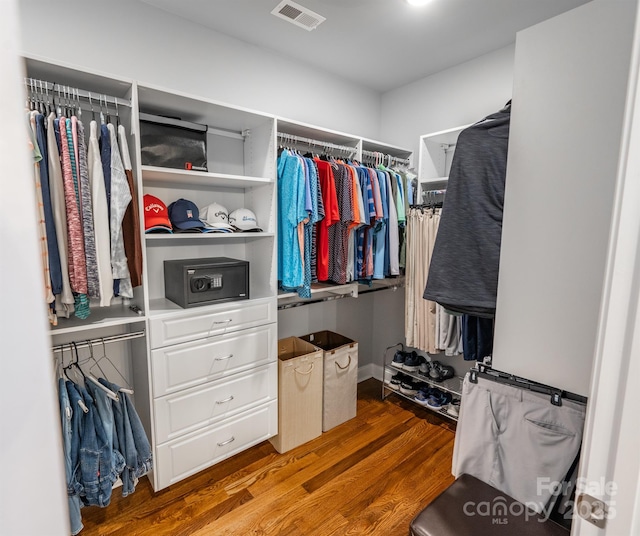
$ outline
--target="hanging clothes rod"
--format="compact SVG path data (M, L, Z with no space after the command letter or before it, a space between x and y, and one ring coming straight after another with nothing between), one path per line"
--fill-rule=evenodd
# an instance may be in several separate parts
M410 163L410 158L402 158L392 155L380 152L363 150L362 154L363 160L366 156L377 163L379 161L384 162L386 161L390 163L392 162L405 165L408 167Z
M278 133L277 135L280 141L287 143L307 145L311 147L320 147L331 150L343 152L349 154L353 154L357 152L357 148L353 147L335 144L330 142L326 142L284 133Z
M88 101L95 102L96 107L100 106L100 103L105 104L112 104L122 106L131 107L131 101L117 97L106 95L102 93L93 92L69 86L54 83L43 80L31 78L24 78L25 86L30 92L39 96L47 97L47 92L51 92L50 97L57 96L73 100L79 97Z
M75 342L75 346L71 343L66 343L54 346L52 348L53 353L61 352L65 349L69 349L73 346L78 349L88 348L92 346L104 343L107 344L139 338L145 336L145 330L124 334L110 336Z
M477 363L476 368L470 370L469 382L477 383L477 379L481 378L500 383L517 387L539 393L549 395L551 404L561 407L563 398L586 405L587 401L586 397L579 395L513 375L509 373L499 371L481 363Z

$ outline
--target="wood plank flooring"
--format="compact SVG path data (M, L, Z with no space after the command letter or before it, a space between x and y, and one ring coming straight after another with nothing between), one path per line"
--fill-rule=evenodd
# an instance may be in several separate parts
M191 536L337 536L354 535L407 536L411 519L453 481L450 470L455 427L453 423L394 395L381 401L381 383L372 379L359 383L357 417L284 454L278 454L269 442L264 442L166 489L154 494L147 478L141 479L134 494L122 499L119 488L115 490L110 506L106 508L89 507L82 510L85 528L80 536L106 535Z

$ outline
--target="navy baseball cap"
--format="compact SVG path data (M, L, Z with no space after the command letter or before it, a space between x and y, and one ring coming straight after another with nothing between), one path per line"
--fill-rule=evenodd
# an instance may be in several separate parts
M204 225L199 218L199 211L196 205L191 201L182 198L175 201L168 206L169 217L174 228L185 231L188 230L200 230L204 228Z

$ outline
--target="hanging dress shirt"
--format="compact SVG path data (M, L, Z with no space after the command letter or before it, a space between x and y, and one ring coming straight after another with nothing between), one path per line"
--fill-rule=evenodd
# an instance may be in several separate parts
M92 195L92 204L93 210L97 269L100 293L100 307L110 306L113 295L113 279L111 265L111 252L109 222L109 213L107 203L104 176L97 133L98 127L96 121L91 121L88 151L88 163L89 179Z
M325 211L325 218L317 224L317 273L318 281L327 281L329 277L329 228L334 224L339 221L340 217L332 166L329 162L316 158L315 160L318 170Z
M65 201L65 194L59 148L56 138L55 114L51 113L47 119L47 151L49 162L50 195L58 249L60 260L61 280L62 285L60 294L56 296L56 315L68 318L74 311L74 299L69 279L67 219Z
M87 275L88 295L92 298L100 298L100 288L96 255L96 249L92 202L87 160L87 151L85 142L84 127L82 123L75 116L71 118L75 133L77 129L77 146L75 147L78 158L78 163L83 221L83 229L85 245L85 255L87 270Z
M111 195L110 218L111 248L111 257L112 273L114 280L120 280L119 295L126 298L133 298L133 293L124 246L122 223L126 209L132 198L120 154L114 125L110 123L107 126L110 135L111 157Z
M142 284L142 246L140 238L139 210L134 178L132 169L132 165L126 135L126 130L123 125L119 125L118 130L118 134L123 163L132 199L125 212L124 218L122 223L125 249L132 286L135 288Z

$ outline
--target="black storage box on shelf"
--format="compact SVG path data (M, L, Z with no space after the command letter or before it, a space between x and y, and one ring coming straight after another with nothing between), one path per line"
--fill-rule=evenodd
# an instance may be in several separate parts
M187 169L197 171L207 171L207 126L162 116L140 113L140 125L141 159L142 165L179 169Z
M187 308L225 302L249 299L249 262L225 257L170 260L164 262L164 275L165 297L182 307Z

